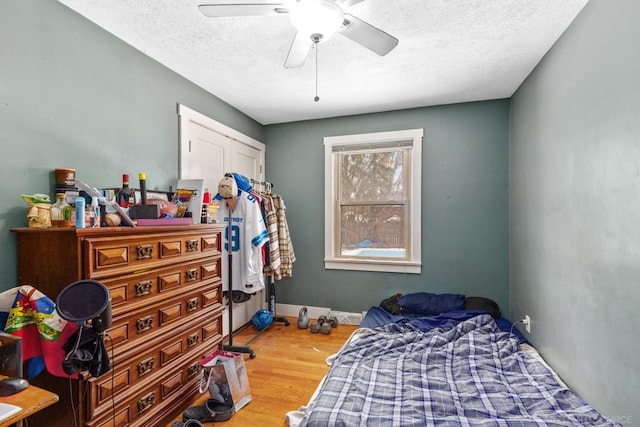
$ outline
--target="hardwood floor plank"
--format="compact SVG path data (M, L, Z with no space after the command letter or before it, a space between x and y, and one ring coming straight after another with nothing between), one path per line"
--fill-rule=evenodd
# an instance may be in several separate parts
M249 427L260 426L286 426L285 416L287 412L295 410L307 403L320 381L327 371L326 359L339 350L357 327L352 325L339 325L328 335L310 333L309 329L299 329L296 325L296 318L289 318L290 326L277 322L256 337L257 331L252 325L234 337L233 344L243 346L248 344L254 351L257 356L252 360L245 354L245 362L252 394L252 401L235 414L229 421L204 424L207 426ZM190 406L202 405L208 396L207 392ZM173 421L181 421L180 416Z

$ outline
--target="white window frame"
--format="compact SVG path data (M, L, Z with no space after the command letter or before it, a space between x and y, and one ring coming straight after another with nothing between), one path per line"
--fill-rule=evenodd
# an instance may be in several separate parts
M410 273L421 274L421 203L422 147L423 129L406 130L326 137L324 138L325 156L325 268L330 269ZM338 257L334 251L337 251L337 240L336 225L338 208L336 163L334 159L334 152L340 146L366 145L371 146L386 144L395 141L408 141L412 141L411 147L410 197L409 222L411 229L408 245L410 254L410 260L374 259L367 259L347 258L343 256Z

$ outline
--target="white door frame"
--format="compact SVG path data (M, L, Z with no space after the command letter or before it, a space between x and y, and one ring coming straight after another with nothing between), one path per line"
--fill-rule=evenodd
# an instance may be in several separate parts
M179 144L180 148L179 157L179 179L183 178L183 172L186 168L185 162L189 148L190 137L189 132L189 123L195 123L212 131L218 133L239 143L250 146L256 149L260 152L260 163L261 165L258 179L263 181L265 172L264 168L265 160L265 144L231 128L190 108L182 104L178 104L179 126Z

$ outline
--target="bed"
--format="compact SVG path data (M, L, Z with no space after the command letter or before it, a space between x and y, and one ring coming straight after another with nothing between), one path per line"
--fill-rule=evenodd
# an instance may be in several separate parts
M391 426L617 426L606 419L567 387L512 324L494 311L465 307L464 303L439 309L445 310L435 314L429 311L393 313L382 307L372 307L356 330L337 354L329 358L330 369L307 405L287 414L287 422L291 427Z

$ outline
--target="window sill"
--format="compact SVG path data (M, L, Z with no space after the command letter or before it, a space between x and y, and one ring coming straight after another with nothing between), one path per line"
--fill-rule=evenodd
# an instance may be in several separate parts
M421 262L403 261L375 260L341 259L325 259L325 269L350 270L361 271L390 272L419 274L421 273Z

